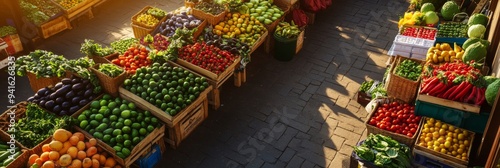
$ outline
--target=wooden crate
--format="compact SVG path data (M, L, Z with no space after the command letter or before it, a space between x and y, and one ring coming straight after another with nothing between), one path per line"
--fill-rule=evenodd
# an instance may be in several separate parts
M288 7L290 8L295 5L298 1L299 0L274 0L274 4Z
M415 142L417 138L417 134L414 134L413 137L409 137L405 135L392 132L378 128L375 126L369 124L370 120L378 109L378 107L382 104L378 102L370 113L367 120L365 121L365 125L367 129L367 134L381 134L390 137L395 140L408 146L411 148ZM395 102L404 103L403 101L395 99L385 99L386 103L397 101ZM418 127L420 128L423 124L422 123L423 119L422 118Z
M50 37L54 35L67 29L72 29L72 27L69 20L64 16L59 16L54 19L44 23L39 26L39 35L45 39Z
M150 28L148 28L142 27L133 23L131 24L134 35L135 38L140 39L147 35L148 34L152 34L152 32L156 29Z
M9 168L17 168L25 166L28 161L29 155L29 150L22 148L22 145L18 143L20 142L15 141L15 137L13 138L9 135L3 131L0 131L0 140L4 141L2 142L7 142L7 144L9 147L9 149L12 149L12 144L13 144L20 149L18 150L22 152L22 154L9 164L7 165L3 165L4 167ZM19 151L15 151L13 152L17 152Z
M241 58L239 57L235 59L235 60L225 71L218 75L212 72L195 65L191 63L181 59L176 59L176 63L185 68L207 77L208 81L209 84L213 86L213 89L211 93L210 91L209 98L209 103L214 106L212 107L217 110L220 106L220 93L219 89L234 73L236 67L240 62Z
M91 10L90 10L95 3L97 3L97 0L86 0L68 9L64 9L59 3L56 2L59 0L53 0L55 4L59 6L65 13L65 15L70 21L75 19L80 16L86 12L92 13L91 12ZM89 16L94 16L90 14L89 14Z
M415 142L413 152L424 156L442 161L450 165L454 165L454 167L467 167L469 162L470 161L463 160L449 155L434 151L422 146L418 145L418 141L416 141ZM470 136L472 137L471 139L469 148L467 152L467 158L470 159L472 145L474 142L475 133L461 128L456 128L458 129L468 131ZM418 133L417 140L419 139L422 133L422 127L420 127L418 131ZM425 123L425 121L427 117L423 117L421 123Z
M140 22L135 21L140 14L147 13L148 10L154 7L150 6L147 6L142 9L142 10L137 13L131 18L131 22L136 25L141 27L149 29L153 29L153 30L157 27L163 22L166 20L166 15L162 18L160 19L156 18L160 21L154 25L151 26L149 25L144 24Z
M305 36L305 30L302 30L297 39L296 49L296 53L300 53L298 52L302 49Z
M205 13L204 11L199 10L195 8L193 8L193 16L200 19L205 20L211 25L215 25L224 20L224 19L226 15L227 11L223 11L223 12L217 15L213 15L209 13Z
M123 84L127 77L127 74L125 70L123 69L122 68L123 72L121 74L115 77L111 77L105 74L98 70L100 65L101 64L97 64L90 68L92 72L96 74L96 75L99 80L102 87L105 92L115 97L119 96L118 95L118 90L119 86Z
M88 56L91 59L97 64L98 63L111 63L111 60L119 56L119 53L114 53L107 56L104 56L104 57L92 55Z
M435 104L443 106L460 110L470 112L479 114L481 106L460 102L455 101L441 98L424 94L418 94L417 99L417 100L421 101Z
M268 35L269 35L269 31L266 30L257 41L253 44L251 49L249 53L249 58L251 61L251 54L256 50L265 42Z

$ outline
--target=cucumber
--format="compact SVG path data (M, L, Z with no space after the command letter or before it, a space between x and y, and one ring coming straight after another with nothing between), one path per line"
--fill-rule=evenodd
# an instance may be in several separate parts
M21 155L21 151L19 151L15 153L12 158L8 158L7 160L3 161L3 164L4 166L9 164L13 161L18 157Z
M0 150L2 151L7 149L10 148L9 146L4 144L0 144Z
M6 152L0 155L0 161L3 161L7 159L10 154L10 152Z

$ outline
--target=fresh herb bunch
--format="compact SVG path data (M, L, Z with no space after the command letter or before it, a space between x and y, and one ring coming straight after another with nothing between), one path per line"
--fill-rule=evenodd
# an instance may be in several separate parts
M374 81L372 80L368 81L365 81L361 84L360 89L361 92L365 92L365 93L371 88L374 83Z
M201 2L202 3L197 3L194 8L213 15L218 15L225 11L225 7L223 5L215 3Z
M28 148L34 147L49 137L53 134L55 130L62 128L67 129L74 125L75 121L71 116L63 116L59 117L42 109L37 105L33 103L28 103L25 114L26 114L26 117L19 119L14 126L14 129L8 131L8 133L15 136L17 141L18 141L24 146Z
M69 71L70 71L78 75L78 77L82 78L83 79L88 79L94 86L94 93L100 93L102 90L98 79L96 75L89 70L89 68L95 65L94 61L90 59L87 57L83 57L75 60L70 60L65 64L63 64L63 67Z
M376 88L374 88L370 94L371 94L373 100L374 98L375 100L375 98L383 96L387 96L387 92L386 89L385 89L383 84L378 84Z
M184 45L189 44L193 44L194 42L193 35L197 30L197 28L195 28L191 30L185 27L184 28L180 28L175 31L174 35L168 38L169 43L170 43L166 51L166 55L170 57L174 57L171 59L175 59L178 57L179 49L183 47Z
M417 81L420 76L422 72L422 65L414 61L410 60L403 60L396 68L396 75L409 79L415 81Z
M157 18L158 19L159 19L163 18L166 14L166 12L164 10L154 7L152 8L151 8L147 10L147 14L149 14Z
M117 52L120 54L122 54L126 52L131 45L136 44L140 41L132 37L129 38L127 38L116 41L111 43L111 47Z
M391 168L408 167L412 167L411 160L412 156L410 152L410 148L405 145L401 145L398 141L386 136L378 134L370 134L364 142L359 146L354 147L354 152L362 159L374 163L378 167Z
M89 39L85 39L84 41L85 42L81 44L80 52L88 56L99 56L101 57L113 54L115 51L110 47L104 47L93 40Z
M43 50L35 50L27 55L19 57L15 62L16 72L17 76L25 76L29 72L34 73L38 78L45 77L49 78L52 77L61 77L65 75L66 71L64 65L67 61L67 59L60 55L56 55L51 52Z
M0 27L0 37L3 37L9 35L15 34L17 33L16 28L15 28L11 26L4 26Z
M108 63L104 64L99 65L99 69L98 70L103 73L110 77L116 77L124 72L124 70L118 66L114 64Z

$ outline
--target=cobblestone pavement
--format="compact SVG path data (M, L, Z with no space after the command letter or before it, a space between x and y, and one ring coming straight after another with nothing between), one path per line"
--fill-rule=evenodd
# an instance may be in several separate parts
M336 0L328 10L317 14L315 23L307 27L303 50L291 62L280 62L263 52L262 48L252 55L252 60L247 69L247 82L238 88L233 86L230 79L221 90L221 101L223 105L218 111L210 110L209 116L177 149L167 148L161 163L157 167L342 167L348 167L353 145L366 136L366 130L364 125L367 115L364 109L356 102L355 94L361 83L368 79L382 80L385 64L388 58L385 54L390 47L391 42L397 33L397 15L403 13L408 3L403 0ZM106 44L126 36L133 36L129 18L146 5L154 5L169 11L179 7L183 3L163 0L148 1L140 0L110 0L103 5L95 9L93 19L82 18L73 23L74 28L50 38L38 47L72 58L80 57L84 54L79 53L80 44L87 38ZM18 78L18 99L23 100L32 95L27 78Z

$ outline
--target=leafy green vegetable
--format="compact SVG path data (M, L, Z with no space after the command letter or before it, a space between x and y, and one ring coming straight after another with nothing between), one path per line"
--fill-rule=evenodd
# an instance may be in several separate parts
M396 75L415 81L417 81L420 76L422 72L422 65L414 61L408 59L403 61L396 67L395 73Z
M178 56L178 50L187 44L193 44L194 42L193 35L197 30L197 28L195 28L191 30L185 27L184 28L180 28L176 29L174 35L168 38L169 43L170 43L166 51L166 55L167 55L174 58L172 59L176 59Z
M354 152L361 158L367 161L373 162L377 167L391 168L408 167L412 167L411 162L411 157L410 148L405 145L401 145L396 141L389 137L383 135L377 134L370 134L364 142L359 146L354 147Z
M17 33L16 28L15 28L11 26L4 26L0 27L0 37L3 37L9 35L15 34Z
M43 50L35 50L27 55L19 57L15 62L16 72L17 76L25 76L29 72L34 73L38 78L45 77L49 78L52 77L63 77L67 71L63 65L67 62L67 59L60 55L56 55L51 52Z
M159 51L155 49L156 50L151 51L148 56L153 62L164 63L167 61L173 61L177 58L172 55L169 55L166 50L162 51Z
M18 2L21 9L21 11L27 18L30 21L36 25L39 25L47 21L53 16L59 13L63 9L61 9L52 2L51 1L35 0L22 0Z
M112 48L113 49L117 52L121 54L128 50L128 49L131 45L136 44L139 42L137 39L130 37L131 38L127 38L123 39L113 42L110 44Z
M365 81L361 84L360 89L361 92L365 92L366 93L372 86L374 82L375 81L371 80L369 81Z
M85 79L89 79L90 81L94 86L94 93L100 93L102 90L98 79L96 75L89 70L89 68L95 65L94 61L90 59L87 57L83 57L75 60L70 60L66 62L63 66L67 70L77 74L78 76L79 77Z
M85 39L84 43L82 43L80 50L80 52L88 56L101 56L101 57L110 55L114 53L114 52L113 48L108 47L104 47L101 45L95 42L94 41L94 40Z
M9 130L8 133L15 136L16 140L26 147L30 148L34 147L49 137L53 134L56 129L62 128L67 129L74 125L75 121L71 116L64 116L58 117L54 114L45 111L36 105L32 103L28 103L26 110L26 117L18 120L14 126L14 129Z
M116 77L124 72L124 70L118 66L114 64L108 63L104 64L99 65L99 69L98 70L103 73L110 77Z
M364 146L356 146L355 145L354 150L360 158L361 158L367 161L373 162L375 159L375 153L370 149Z
M388 96L387 95L387 91L385 89L383 84L379 84L375 89L373 89L371 93L370 93L372 97L372 99L374 99L378 97Z

